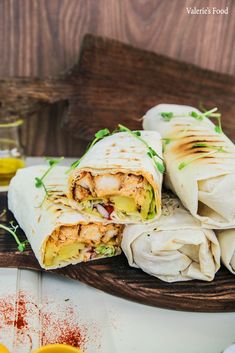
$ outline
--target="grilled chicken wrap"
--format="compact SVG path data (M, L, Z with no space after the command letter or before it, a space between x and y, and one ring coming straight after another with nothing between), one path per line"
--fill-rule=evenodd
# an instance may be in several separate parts
M9 208L13 213L18 223L25 233L38 260L41 266L46 269L51 269L90 260L119 254L123 225L108 223L100 223L100 219L89 220L83 215L82 215L68 206L68 200L65 195L67 188L67 167L54 167L46 177L44 182L49 196L46 196L44 189L35 187L35 178L41 177L48 168L40 165L19 170L10 183L8 195L8 202Z
M106 137L94 145L81 160L79 165L74 170L71 174L69 181L69 198L76 202L76 208L80 211L89 215L94 215L98 216L102 219L109 219L119 223L129 223L144 222L159 217L161 209L161 194L162 174L156 167L153 161L148 155L148 149L145 144L133 136L126 132L120 132ZM157 153L160 157L162 154L162 147L159 133L153 132L141 131L141 136Z
M157 130L162 136L164 144L164 158L166 166L166 186L176 193L186 208L196 217L201 221L204 227L216 229L232 228L235 224L235 149L234 145L223 133L218 125L216 126L198 110L189 106L185 106L165 104L161 104L149 110L143 120L143 125L146 130ZM165 116L161 115L166 112Z
M235 274L235 229L228 229L226 230L218 230L216 233L220 245L221 251L221 258L223 263L228 269L231 273Z
M220 266L220 249L218 241L213 231L208 229L201 228L200 223L194 218L190 214L182 205L179 200L171 195L163 195L162 204L162 214L159 220L150 224L140 225L128 225L124 230L121 246L128 260L130 266L141 268L145 272L167 282L186 281L196 279L207 281L213 280L215 274Z

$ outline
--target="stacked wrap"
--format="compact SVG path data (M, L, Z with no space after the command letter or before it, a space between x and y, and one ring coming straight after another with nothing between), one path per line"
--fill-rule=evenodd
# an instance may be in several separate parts
M197 279L208 281L213 280L215 274L220 266L220 248L217 238L212 230L202 228L199 222L194 218L190 214L174 196L170 195L164 195L162 201L163 206L162 211L162 215L158 221L147 225L129 225L124 230L122 242L121 246L128 260L130 266L142 268L142 270L167 282L183 281Z
M8 207L13 213L19 225L23 229L38 260L42 268L51 269L93 259L116 255L120 253L120 245L123 226L118 224L114 224L109 222L101 223L99 218L89 219L78 212L73 210L69 205L69 201L66 195L67 189L67 176L66 171L69 169L65 167L55 167L48 175L45 181L46 187L48 191L48 195L46 198L44 188L35 188L35 178L43 175L48 168L44 166L36 166L18 170L16 175L11 181L8 194Z
M158 131L162 136L164 143L164 158L166 166L166 186L170 188L180 199L184 205L191 213L195 217L200 220L204 227L212 229L220 229L231 228L235 226L235 148L232 142L222 133L215 126L208 118L198 119L188 115L194 112L199 115L203 113L193 107L168 104L160 104L147 112L143 120L143 125L145 129ZM167 112L168 116L165 121L160 113ZM173 114L173 118L168 114Z
M46 269L55 268L90 260L119 254L121 246L131 266L138 267L144 271L167 282L184 281L196 279L207 281L212 281L220 266L220 245L212 228L220 229L235 226L235 198L233 190L235 177L234 146L226 136L215 131L215 126L207 119L196 120L188 115L192 111L201 113L193 107L169 105L160 105L150 110L144 118L144 128L150 130L158 130L162 135L164 143L164 157L167 170L166 175L166 184L181 200L183 204L172 194L164 194L161 205L162 174L156 163L162 163L162 148L161 137L157 131L142 131L133 136L131 132L120 132L105 137L90 148L79 161L68 176L66 167L55 167L46 175L45 182L47 194L43 188L35 187L35 179L43 175L48 168L43 166L21 169L12 180L9 189L9 208L14 214L19 224L24 231L41 266ZM221 231L218 236L221 244L223 262L234 272L235 235L227 236ZM164 122L160 112L172 112L178 116ZM223 257L223 253L228 254L227 238L231 244L229 255Z
M74 201L75 206L79 211L88 215L98 215L104 218L110 219L118 223L134 223L150 221L159 218L161 210L161 196L162 174L155 166L152 159L147 154L148 150L145 144L127 132L120 132L104 138L93 146L81 160L79 164L71 174L69 181L69 198ZM160 135L156 132L141 131L141 136L161 158L162 154L162 147Z

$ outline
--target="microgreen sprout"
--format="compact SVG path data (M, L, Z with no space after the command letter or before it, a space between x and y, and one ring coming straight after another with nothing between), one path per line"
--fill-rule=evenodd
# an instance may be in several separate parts
M181 170L183 169L193 162L206 156L219 152L227 152L222 148L224 147L219 147L215 150L213 150L209 152L205 153L199 154L196 156L186 161L182 161L178 166L178 169Z
M156 168L162 173L164 173L165 169L164 163L163 162L163 158L159 156L155 150L141 137L141 132L139 131L132 131L126 127L120 124L118 126L119 131L124 132L128 132L128 133L136 138L144 144L147 148L147 154L153 161ZM160 163L156 158L156 157L160 159L161 161Z
M194 148L201 147L214 150L218 152L220 152L227 153L227 152L224 148L223 146L219 146L211 145L208 144L203 142L199 142L199 143L192 144L194 145L192 147Z
M82 160L88 152L97 142L101 140L105 137L110 135L111 134L109 130L110 129L105 128L105 129L100 130L95 134L95 138L93 140L88 146L85 152L81 158L71 164L70 168L68 169L66 173L68 173L79 165Z
M161 115L164 119L166 121L170 121L174 116L173 112L162 112Z
M68 173L79 165L82 160L91 148L99 141L105 137L114 134L118 132L127 132L131 135L138 139L140 141L146 146L148 150L147 154L153 161L156 168L162 173L164 173L165 169L162 158L157 154L155 150L151 148L148 144L141 136L141 132L139 131L133 131L124 126L120 124L119 124L117 129L112 132L110 132L107 128L100 130L95 134L95 138L94 139L88 147L84 154L83 155L80 159L71 164L70 168L68 169L66 173ZM160 162L155 158L158 157L162 162Z
M48 195L48 190L45 185L44 180L46 177L54 167L60 163L60 161L64 159L64 157L62 157L58 159L52 159L46 158L47 161L49 165L49 167L44 173L41 177L35 177L35 187L38 188L43 188L45 192L45 196L40 206L40 208L45 200L45 199Z
M18 246L18 250L21 252L23 252L25 249L28 242L27 240L26 240L22 242L19 239L17 234L17 230L19 227L18 225L14 225L14 223L12 220L10 223L10 227L2 224L0 224L0 228L3 229L9 233L13 236Z
M169 121L173 118L180 117L192 117L197 120L200 121L201 121L205 118L211 119L212 118L218 119L217 120L217 125L215 125L215 131L218 133L222 133L221 118L221 114L217 112L218 108L216 107L212 109L204 112L202 113L198 113L195 111L190 112L187 114L175 114L172 112L161 112L160 116L161 115L165 121Z
M167 145L173 140L170 138L162 138L162 139L165 144L166 145Z

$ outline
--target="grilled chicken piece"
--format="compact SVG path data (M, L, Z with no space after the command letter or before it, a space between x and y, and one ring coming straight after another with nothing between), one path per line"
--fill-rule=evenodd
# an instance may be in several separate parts
M79 226L73 225L75 226L66 227L68 226L61 226L59 232L58 240L60 241L69 242L67 241L72 241L72 242L77 239L78 236Z
M78 201L82 201L83 199L87 199L90 195L90 191L78 185L77 185L74 190L75 194L74 197L75 195L75 200Z
M123 178L123 174L122 173L119 173L115 174L107 174L96 176L94 177L95 189L97 196L97 197L101 197L110 195L118 193L120 189Z
M125 176L121 189L121 192L122 196L128 196L130 197L134 195L138 189L138 188L142 188L144 183L143 182L143 178L144 177L131 174L129 174Z
M121 225L116 225L116 229L112 224L110 224L106 226L106 232L104 232L104 234L102 238L102 243L108 243L112 238L121 236L121 232L123 228L123 226Z
M94 184L92 175L88 172L82 172L79 178L76 182L76 186L74 190L75 194L75 199L78 201L82 201L82 200L87 198L91 195L94 195Z
M94 192L94 185L93 178L91 174L92 173L87 172L83 172L80 176L79 180L78 181L78 185L79 185L84 188L88 190L92 193Z
M101 228L99 225L95 224L89 224L87 225L82 225L80 231L79 237L79 241L81 241L89 244L98 243L99 243L102 236Z
M146 197L146 190L143 188L138 188L136 191L135 195L134 196L135 201L138 206L140 206L144 204Z

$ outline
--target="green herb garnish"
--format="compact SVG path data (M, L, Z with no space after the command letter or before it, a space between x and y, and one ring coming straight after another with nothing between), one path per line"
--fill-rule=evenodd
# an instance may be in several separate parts
M101 140L105 137L111 135L110 130L106 128L101 130L100 130L95 134L95 138L93 140L88 146L85 152L81 158L76 161L72 163L70 167L66 173L68 173L79 165L82 160L88 152L97 142Z
M166 145L167 145L174 139L168 138L162 138L162 139L165 144Z
M170 121L174 116L173 112L162 112L161 115L164 119L166 121Z
M43 177L35 177L35 187L38 188L43 188L45 192L45 196L40 206L40 208L45 200L45 199L48 195L48 191L45 185L44 180L46 177L54 167L60 163L60 161L64 159L64 157L62 157L58 159L52 159L46 158L47 161L49 165L49 167L42 176Z
M119 124L117 129L112 132L111 132L106 128L98 131L95 135L95 139L89 145L87 149L83 155L80 159L71 164L70 168L68 169L66 173L68 173L79 165L81 161L92 147L99 141L105 137L109 136L118 132L127 132L131 135L138 139L140 141L146 146L148 150L147 154L153 161L156 168L162 173L164 173L165 169L163 162L163 160L156 152L156 151L151 148L145 140L141 138L141 132L139 131L132 131L126 127L120 124ZM161 158L162 163L156 160L157 156L160 160Z
M155 150L141 137L141 132L139 131L132 131L126 127L120 124L118 126L120 132L128 132L128 133L136 138L144 144L147 148L148 149L147 154L153 161L156 168L162 173L164 173L165 169L164 163L163 162L163 158L159 156ZM156 157L160 159L161 161L160 163L156 158Z
M26 239L24 242L21 242L18 237L16 232L19 227L18 225L14 225L13 221L11 221L10 224L11 227L6 226L2 224L0 224L0 228L3 229L9 233L13 236L18 246L18 250L21 252L23 252L25 249L28 242Z
M181 170L183 169L193 162L203 157L219 152L227 152L222 148L224 147L218 147L217 149L206 153L200 154L186 161L181 162L178 166L178 169Z
M96 247L95 252L102 255L113 256L115 253L115 248L114 246L102 245L98 245L100 246Z
M222 152L227 153L227 152L224 148L223 146L219 146L219 147L214 145L210 145L206 143L200 142L198 143L193 144L193 146L191 147L195 148L193 147L197 148L195 147L201 147L214 150L218 152Z
M216 107L212 109L204 112L205 113L198 113L194 111L184 115L175 114L172 112L162 112L161 115L165 121L169 121L173 118L178 117L192 117L197 120L200 121L201 121L205 118L211 119L212 118L216 118L217 120L217 124L215 127L215 131L218 133L222 133L221 119L221 115L220 113L216 113L218 109Z
M221 120L221 114L215 112L219 109L215 107L215 108L212 109L203 113L204 114L199 114L195 112L191 112L191 116L198 120L202 120L206 117L207 118L216 118L218 123L219 124L215 126L215 131L218 133L222 133Z

